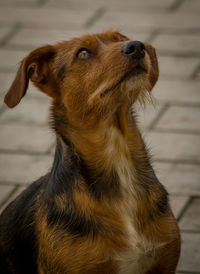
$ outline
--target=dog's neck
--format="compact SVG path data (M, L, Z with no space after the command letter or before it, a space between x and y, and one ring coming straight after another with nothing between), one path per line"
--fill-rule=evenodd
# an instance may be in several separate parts
M115 205L118 209L120 203L122 210L134 212L138 230L144 229L146 223L163 214L168 210L168 204L167 193L157 179L149 161L148 154L136 124L130 112L126 112L127 116L123 116L122 113L117 113L112 122L107 124L110 127L105 127L104 123L99 123L93 129L77 130L73 129L73 132L59 131L63 128L64 122L60 121L62 126L60 129L56 127L57 137L57 146L55 154L54 162L47 187L47 197L48 202L54 201L53 208L55 208L55 198L64 195L67 199L72 199L74 193L78 190L82 189L95 201L105 201L111 208ZM57 126L60 123L56 122Z
M58 141L57 154L62 152L62 158L71 157L70 155L73 155L73 162L76 158L76 165L79 169L78 173L82 174L89 186L89 187L96 197L119 195L120 197L122 187L127 192L133 191L133 185L144 192L156 178L149 162L147 152L134 118L131 114L130 109L123 108L119 108L112 116L107 119L101 120L94 125L87 128L83 122L82 128L72 128L66 124L66 126L56 130L58 134L58 139L62 139L62 142ZM62 161L62 173L64 170L64 163L67 161ZM140 181L142 185L138 185Z

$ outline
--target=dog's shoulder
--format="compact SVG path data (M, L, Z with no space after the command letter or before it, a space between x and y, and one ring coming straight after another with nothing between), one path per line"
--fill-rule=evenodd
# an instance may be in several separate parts
M0 269L3 269L3 273L36 273L35 256L37 256L36 252L37 246L36 247L35 230L35 224L36 202L38 196L40 192L42 187L48 179L48 174L42 177L38 180L33 183L18 196L2 213L0 217ZM30 270L30 265L32 266Z

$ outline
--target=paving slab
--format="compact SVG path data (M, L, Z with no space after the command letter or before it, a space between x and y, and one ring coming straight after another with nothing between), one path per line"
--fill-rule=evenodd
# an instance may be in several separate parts
M154 167L157 175L160 181L165 185L167 189L171 194L187 196L188 195L193 196L199 195L200 197L200 165L183 164L177 163L165 163L158 161L154 161Z
M170 195L169 198L170 203L173 213L176 219L177 218L180 216L180 215L182 211L188 202L190 198L189 196L182 196L174 195Z
M182 80L175 80L171 79L167 80L160 79L154 88L152 92L152 93L156 100L166 103L175 104L187 104L185 105L192 104L199 104L200 102L200 81L196 80L190 80L188 81L184 79Z
M185 106L176 106L172 105L174 106L169 106L169 107L159 120L154 128L156 129L163 130L179 131L180 130L184 132L191 131L200 133L200 105L199 107Z
M200 80L200 70L199 68L195 76L196 79Z
M43 175L44 175L49 171L52 164L52 162L53 158L51 156L41 155L32 155L12 154L0 153L0 171L1 169L0 177L0 181L4 183L9 183L14 185L19 184L29 184Z
M24 6L29 5L36 4L40 2L40 0L1 0L0 2L0 6L13 6L11 7L24 5L22 6L26 5Z
M200 233L182 233L182 243L181 258L179 262L178 269L180 271L182 271L198 273L200 269L200 259L199 261L200 255L200 248L199 250L200 242Z
M43 92L41 92L38 88L34 87L31 81L29 81L29 86L27 91L26 98L25 96L22 100L26 99L25 98L29 99L27 98L34 98L40 100L44 102L46 102L50 103L52 99L52 98L48 96L48 95Z
M44 126L28 125L23 125L12 122L9 122L9 123L1 125L0 140L0 151L16 152L20 153L47 153L48 151L54 143L55 142L55 138L48 128Z
M11 82L14 78L15 73L7 73L1 72L0 75L0 109L1 109L4 103L4 97L7 91L9 86L12 82Z
M18 124L22 124L35 125L33 124L40 125L47 125L48 121L49 108L50 104L50 100L46 95L45 100L38 100L38 98L27 96L21 100L20 104L18 105L13 109L8 109L8 108L1 114L0 119L0 124L4 124L12 122L16 122Z
M23 28L15 35L10 39L7 45L10 46L10 45L18 47L24 47L28 48L33 49L40 46L48 44L53 44L61 41L68 40L72 38L81 36L81 35L85 34L85 31L81 30L73 30L75 31L62 29L63 30L57 29L44 29L40 28L36 29L27 28Z
M180 228L184 230L184 231L186 230L200 232L200 198L193 198L192 201L185 212L181 219L179 223Z
M104 8L106 1L102 0L103 1L95 0L82 0L80 4L77 4L77 2L72 0L62 0L56 1L52 0L48 0L43 6L44 9L49 8L61 8L61 9L65 8L73 10L94 10L99 8L103 6Z
M156 156L153 158L158 159L168 160L183 161L196 162L200 163L200 139L199 135L191 134L170 133L170 132L165 133L163 132L157 132L153 131L155 132L149 132L145 139L146 139L147 143L152 148L153 154Z
M10 34L10 32L12 29L12 27L0 27L0 45L2 43L5 37L9 32Z
M4 152L0 152L0 212L27 186L50 170L52 164L54 149L53 143L54 137L51 131L47 129L48 108L50 104L50 99L30 85L26 95L18 106L12 110L2 107L3 97L13 80L21 59L32 49L41 45L71 38L86 32L93 33L108 29L116 29L125 34L133 40L150 41L157 49L159 53L160 71L160 80L152 92L158 102L155 108L148 103L144 111L140 108L138 109L140 124L142 130L153 155L155 169L159 179L166 187L170 194L171 205L176 218L181 218L179 222L182 230L182 253L178 273L191 274L200 273L200 249L200 231L199 227L200 205L200 139L199 133L200 81L199 36L200 22L199 17L200 1L194 0L159 0L124 0L84 0L80 1L68 0L46 0L0 0L0 44L17 24L18 28L0 49L0 139L0 147ZM150 127L154 121L154 128Z
M46 116L48 113L48 106L50 106L51 102L51 98L33 86L31 82L29 82L29 86L26 95L21 99L20 104L15 107L15 108L11 110L7 109L8 110L6 116L10 120L18 120L17 116L16 119L13 116L14 114L19 115L20 121L25 120L23 121L27 121L29 120L37 122L42 123L46 120ZM6 93L11 85L14 79L16 74L15 72L9 73L5 72L1 72L0 75L0 109L1 109L3 105L5 109L6 106L4 104L4 97ZM4 120L4 116L0 116L0 120ZM28 107L30 107L30 113L27 113ZM26 115L22 117L23 114L27 114Z
M191 76L199 64L199 59L194 57L187 57L187 58L175 56L159 56L159 61L160 75L161 77L174 79L179 78L184 78L182 79L188 78Z
M14 190L10 193L9 194L7 197L7 198L3 203L0 208L0 215L6 207L22 192L27 186L19 186L15 187L11 185L9 185L9 187L13 187ZM1 185L0 183L0 187L1 189Z
M14 78L15 74L15 72L1 72L0 75L0 96L2 96L5 92L6 89L6 92L12 82Z
M191 54L191 55L195 53L199 54L200 52L200 36L194 33L186 34L163 34L161 33L152 41L153 45L161 52L165 52L169 54Z
M29 8L25 7L1 7L0 12L0 20L8 24L13 23L15 24L16 22L27 27L43 27L51 29L52 27L55 28L55 26L60 27L66 27L66 29L81 29L83 25L92 15L90 11L82 10L76 11L78 10L60 9L49 9L47 8L43 9L39 7L33 7Z
M143 133L144 132L151 126L151 125L156 118L161 112L164 107L164 104L158 103L154 105L150 102L147 102L145 107L144 105L144 107L139 104L136 104L135 106L135 110L138 123L139 127Z
M193 14L191 19L191 14L183 13L178 13L174 12L172 13L158 12L154 11L150 13L148 12L131 11L131 10L127 11L123 11L117 12L109 10L103 14L100 20L96 21L93 28L114 28L118 25L118 28L130 29L131 27L135 29L135 28L149 30L156 29L179 30L184 30L184 31L199 27L200 26L199 17L198 13Z
M179 272L179 271L175 273L180 274L199 274L199 272L194 272L196 273L192 272L184 272L186 271L182 272L183 271Z
M1 59L0 67L0 71L7 72L16 72L23 58L27 55L29 51L24 50L20 50L2 49L1 47L0 52L0 61Z
M108 9L124 11L129 10L136 10L140 9L145 10L166 9L170 7L174 2L174 0L164 1L166 0L159 0L161 1L153 0L149 1L143 0L133 0L135 1L127 0L123 1L119 0L109 0L111 1L103 0L100 1L96 0L85 0L81 1L81 5L77 5L76 1L70 0L69 1L63 0L56 1L52 0L50 0L43 6L46 7L61 7L59 8L67 7L71 9L91 9L91 7L95 7L102 6Z
M89 33L87 34L92 34L97 32L99 31L91 30L80 30L75 30L57 29L27 28L22 28L21 30L16 33L16 35L13 35L12 38L8 40L7 46L10 47L24 48L32 50L36 47L47 44L53 44L60 41L67 40L71 39L75 37L79 37L84 34ZM133 40L147 41L150 37L150 33L148 32L140 32L132 30L133 31L127 31L123 33ZM104 32L104 29L100 30Z
M3 184L0 184L0 207L9 196L13 191L15 188L15 186Z
M17 67L13 72L0 72L0 108L2 107L5 95L12 83L15 77L17 71ZM31 82L29 82L29 86L25 97L23 97L20 103L20 105L22 104L25 98L33 98L38 99L39 103L37 104L40 104L40 100L43 103L48 101L49 103L50 98L45 94L41 92L36 88L33 86Z
M198 0L184 0L179 8L179 12L182 12L189 13L189 12L193 14L194 13L199 13L200 9L200 1Z
M129 31L127 30L122 33L127 36L130 40L136 40L144 42L150 41L149 40L151 36L151 32L139 32L135 30L131 30ZM120 29L119 30L120 32Z

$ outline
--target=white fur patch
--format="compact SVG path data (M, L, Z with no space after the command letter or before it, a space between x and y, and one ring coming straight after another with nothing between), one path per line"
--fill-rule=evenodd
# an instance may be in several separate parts
M106 153L107 159L109 159L117 172L120 180L121 186L124 191L124 198L122 203L117 205L116 206L120 216L122 216L127 232L127 238L130 245L129 249L115 257L115 259L119 264L119 274L144 274L148 270L149 270L153 263L156 259L155 255L155 251L166 244L164 243L154 243L148 242L140 237L135 229L134 222L134 213L137 209L136 193L134 185L135 178L134 169L131 163L128 158L129 156L129 150L123 136L113 126L108 133L109 135Z
M88 101L89 104L93 102L96 98L96 97L100 96L103 91L108 87L108 83L107 82L103 82L92 94L89 98Z

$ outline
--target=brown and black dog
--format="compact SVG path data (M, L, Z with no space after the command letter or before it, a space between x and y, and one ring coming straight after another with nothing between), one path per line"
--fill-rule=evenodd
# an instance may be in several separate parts
M8 273L75 274L166 274L175 273L180 251L180 240L178 227L169 205L167 192L157 178L151 165L149 155L136 124L135 117L131 110L136 100L144 98L146 93L151 91L158 78L158 64L155 50L151 45L131 40L120 33L110 31L94 35L89 35L52 45L48 45L32 51L22 62L14 81L5 97L5 103L11 108L16 106L25 94L30 80L43 92L52 97L51 116L51 126L56 133L57 143L53 165L50 172L32 184L8 206L1 216L0 227L1 231L0 238L0 268L2 274Z

